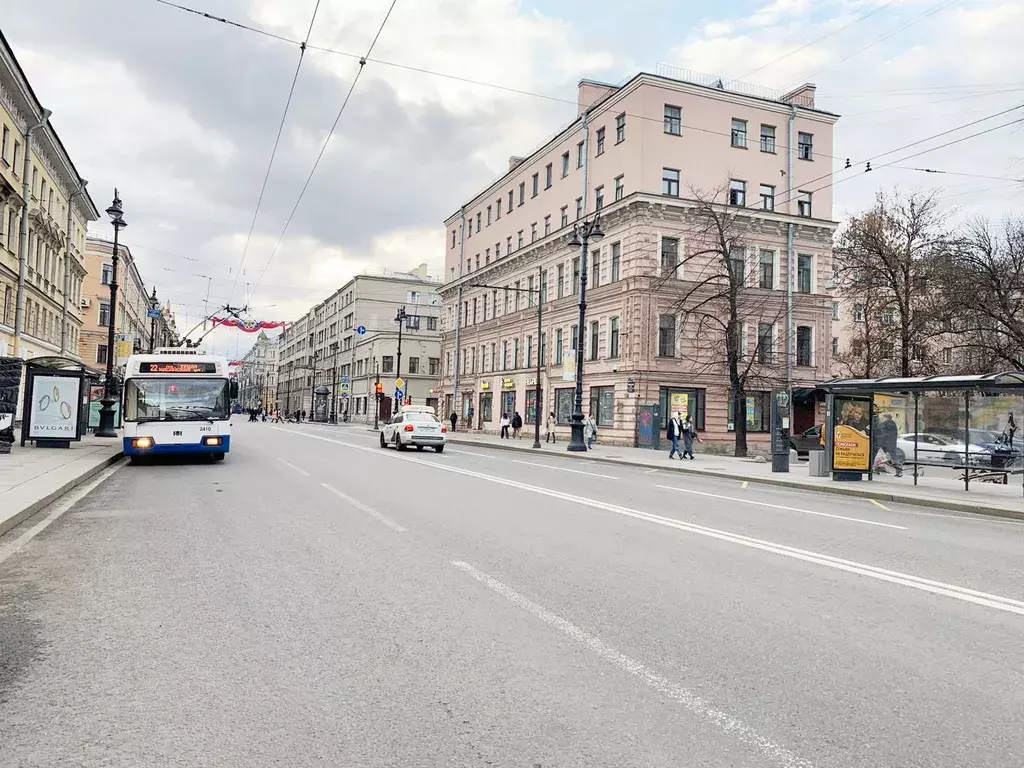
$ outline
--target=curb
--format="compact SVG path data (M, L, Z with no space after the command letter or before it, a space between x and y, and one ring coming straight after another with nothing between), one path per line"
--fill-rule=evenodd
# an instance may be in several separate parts
M0 536L17 526L77 487L83 484L108 467L124 458L124 451L119 451L95 466L90 468L74 479L69 481L54 491L23 509L10 518L0 521Z
M697 468L669 467L659 464L635 462L618 459L565 452L556 454L544 453L548 456L628 467L657 469L683 475L696 475L744 481L754 484L767 485L871 500L886 501L914 506L926 507L1015 520L1024 520L1024 511L975 505L956 501L908 496L884 491L858 490L850 487L823 485L810 485L792 480L748 476L733 472L705 470ZM508 445L500 445L449 437L449 443L502 451L536 454L542 453L531 447Z

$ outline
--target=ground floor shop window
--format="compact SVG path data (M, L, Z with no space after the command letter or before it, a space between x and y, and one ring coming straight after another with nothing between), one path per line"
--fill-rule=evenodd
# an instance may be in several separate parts
M747 433L765 433L770 431L770 392L747 392L745 399L745 414ZM730 392L728 406L728 431L735 431L734 406L734 401Z
M614 427L614 386L606 386L604 387L591 387L590 392L590 412L593 416L598 426Z
M506 415L511 419L515 412L516 408L516 392L514 391L507 391L502 393L502 414Z
M556 420L558 424L570 424L574 405L575 389L560 389L555 392L556 404Z
M689 415L698 430L705 430L705 389L660 387L660 406L662 423L661 428L666 429L669 419L677 413L681 413L684 418Z
M483 428L483 425L492 421L493 407L493 393L487 393L480 394L479 419L478 428Z
M529 424L535 424L537 399L537 393L535 389L529 389L526 394L526 412L524 418L524 423Z

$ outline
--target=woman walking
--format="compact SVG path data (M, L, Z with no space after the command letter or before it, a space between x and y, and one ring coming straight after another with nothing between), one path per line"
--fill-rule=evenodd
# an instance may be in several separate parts
M592 414L588 414L583 423L584 429L584 433L587 449L591 449L593 444L597 438L597 426Z
M509 432L510 420L507 413L503 414L500 420L500 437L503 439L509 439Z
M552 410L549 414L546 420L546 431L545 442L555 443L555 435L554 430L556 421L555 414Z
M692 422L691 416L687 415L684 420L682 434L684 444L682 456L685 459L688 455L691 460L695 459L693 448L694 442L702 442L697 433L695 427Z

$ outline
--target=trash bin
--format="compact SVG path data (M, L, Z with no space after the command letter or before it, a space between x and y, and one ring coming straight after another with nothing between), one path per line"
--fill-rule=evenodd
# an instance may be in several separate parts
M813 450L809 452L809 476L820 477L828 476L828 464L825 451L821 450Z

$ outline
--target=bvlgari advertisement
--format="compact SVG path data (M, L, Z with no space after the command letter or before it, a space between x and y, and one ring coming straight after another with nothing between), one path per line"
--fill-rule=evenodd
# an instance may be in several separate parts
M29 439L75 440L78 436L79 402L81 381L78 377L37 375L33 377Z

